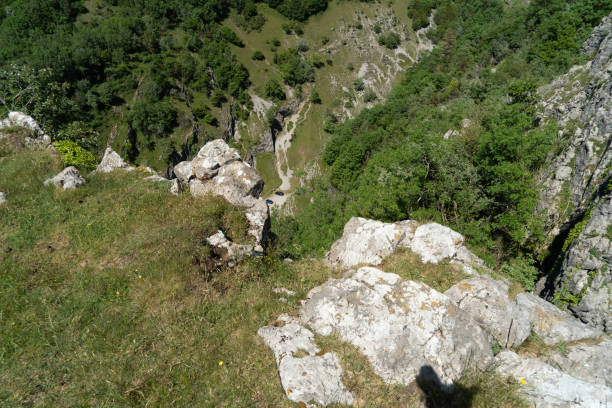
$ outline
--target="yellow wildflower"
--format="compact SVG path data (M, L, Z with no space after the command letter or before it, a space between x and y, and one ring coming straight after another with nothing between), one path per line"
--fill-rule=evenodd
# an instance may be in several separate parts
M119 296L120 294L118 290L116 292L116 296Z
M139 274L138 277L140 279L142 279L142 275Z
M526 382L522 377L520 380L520 383L524 385L525 383L526 385Z
M222 365L223 367L223 361L219 361L218 365L221 367Z

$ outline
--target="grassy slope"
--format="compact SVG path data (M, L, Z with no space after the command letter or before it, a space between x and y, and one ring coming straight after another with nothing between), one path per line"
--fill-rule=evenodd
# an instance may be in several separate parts
M187 194L176 197L169 194L167 184L146 181L141 170L92 176L85 186L65 192L42 186L42 181L62 168L58 159L48 152L26 152L0 158L0 191L6 192L9 202L0 209L0 406L192 406L273 407L294 406L284 397L272 355L255 333L259 327L275 320L280 313L294 313L309 289L338 274L318 260L307 260L288 266L273 255L247 262L232 270L213 268L204 238L220 228L237 241L246 239L244 215L220 199L196 199ZM386 386L374 377L370 365L350 346L331 339L320 339L321 347L337 351L343 358L346 384L358 398L358 406L378 406L379 401L388 401L387 406L405 406L419 397L408 392L406 387ZM441 290L462 277L454 268L435 267L436 278L409 253L397 255L383 267L408 278L419 277ZM489 399L499 393L497 401L514 400L512 385L480 375L465 378L462 384L474 384L469 398ZM297 291L297 296L282 304L270 289L279 285Z
M322 100L322 105L312 105L305 110L306 114L299 119L297 128L287 155L296 176L302 175L316 161L329 137L322 129L326 110L330 110L341 116L347 113L342 108L347 100L351 99L355 107L350 110L352 114L364 108L363 93L352 90L352 83L358 76L359 69L363 63L372 63L384 69L389 64L386 58L394 57L394 52L378 45L373 27L375 21L383 21L384 32L391 30L403 33L403 26L411 26L406 10L398 4L389 5L358 2L333 1L325 12L311 17L303 26L304 34L299 37L310 47L304 54L307 59L316 53L324 60L330 59L332 63L315 70L315 86ZM232 46L232 51L249 71L254 93L262 97L265 83L272 78L281 82L280 72L273 62L272 39L278 39L281 43L277 51L295 47L298 37L294 34L286 34L280 26L289 21L276 11L259 4L259 12L266 17L266 22L260 31L246 32L236 25L232 17L228 18L225 23L236 32L246 45L241 47ZM259 137L262 127L256 125L262 120L253 113L240 135L246 136L243 149ZM411 38L402 42L402 46L411 56L415 54L414 43ZM256 49L265 55L264 61L254 61L251 57ZM266 173L262 175L267 183L275 183L275 175ZM402 78L385 76L390 81L383 86L388 87ZM363 28L358 30L349 26L362 22ZM390 15L396 17L398 21L392 26ZM407 58L401 63L405 66L411 64ZM354 68L351 72L347 67L350 62ZM325 45L321 40L325 37L329 40ZM306 96L310 87L304 87Z

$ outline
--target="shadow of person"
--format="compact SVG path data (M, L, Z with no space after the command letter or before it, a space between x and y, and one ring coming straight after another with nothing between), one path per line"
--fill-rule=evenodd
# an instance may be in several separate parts
M426 396L426 408L468 408L472 406L472 401L474 396L477 391L477 387L466 387L460 384L446 384L442 382L433 367L426 365L421 367L420 371L416 378L416 383Z

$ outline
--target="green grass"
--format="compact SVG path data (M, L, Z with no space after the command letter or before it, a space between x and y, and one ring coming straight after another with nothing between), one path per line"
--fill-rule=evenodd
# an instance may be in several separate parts
M257 170L260 175L264 181L264 189L261 196L265 197L275 191L281 184L281 180L278 175L276 171L275 162L275 153L261 153L257 155Z
M219 228L238 242L246 236L244 214L220 199L196 199L187 194L175 197L168 193L168 184L144 181L138 171L93 176L84 187L66 192L43 187L41 182L62 168L60 161L48 152L25 153L0 159L0 188L10 199L0 212L0 405L7 406L290 406L281 389L272 355L256 335L257 328L295 307L295 300L280 304L270 288L282 285L304 296L307 290L325 280L330 273L322 265L305 273L291 269L273 258L253 260L232 271L212 265L204 239Z
M284 395L272 353L257 336L257 328L274 321L282 313L295 313L309 290L331 277L339 277L322 260L308 259L287 265L272 250L266 257L248 260L232 270L221 267L213 260L204 238L220 229L236 242L248 241L244 214L219 198L195 198L187 194L172 196L167 183L146 181L142 170L88 176L87 184L70 192L42 186L42 182L64 167L56 155L48 151L23 151L0 159L0 191L6 192L9 202L0 208L0 406L73 407L81 406L112 407L290 407L295 406ZM358 406L403 406L419 398L418 390L382 384L365 359L354 348L327 339L328 346L339 352L347 369L345 381L358 398ZM385 263L385 268L408 277L406 270L419 267L414 259L402 263L403 254ZM298 292L284 304L270 289L281 286ZM495 393L486 386L473 395L491 399ZM435 276L413 275L437 288ZM442 278L441 285L449 286L448 278ZM479 381L492 381L484 374Z

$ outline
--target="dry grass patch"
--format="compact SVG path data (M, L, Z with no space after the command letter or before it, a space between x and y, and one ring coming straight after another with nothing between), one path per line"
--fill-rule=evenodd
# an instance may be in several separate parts
M452 286L460 281L470 277L464 273L461 266L448 263L433 264L429 263L423 263L419 255L408 249L398 249L390 256L385 259L381 267L385 272L394 273L408 280L420 281L440 292L444 292Z

